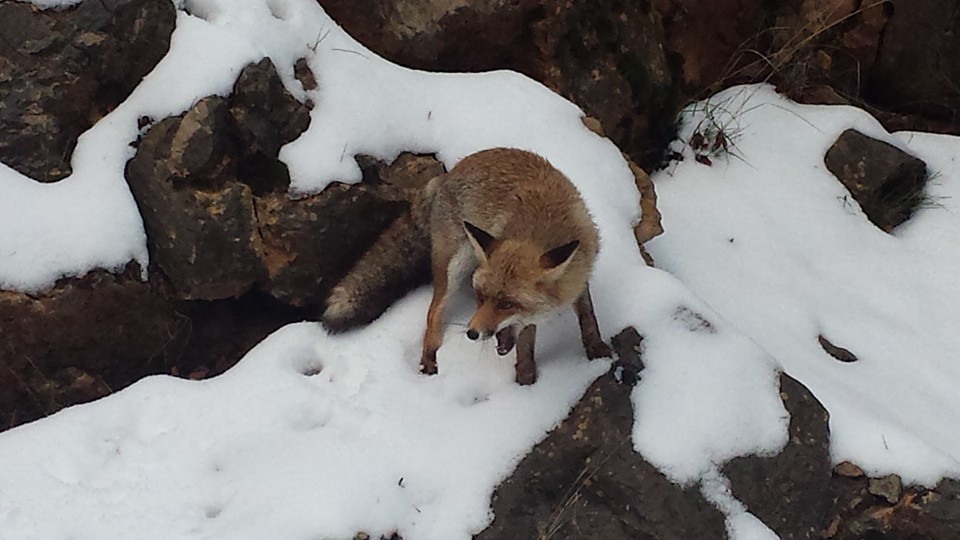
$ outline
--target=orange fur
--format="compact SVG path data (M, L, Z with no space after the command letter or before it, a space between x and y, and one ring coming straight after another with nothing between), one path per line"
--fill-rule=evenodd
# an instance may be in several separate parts
M589 298L587 283L599 246L597 230L577 190L567 178L542 157L522 150L499 148L478 152L466 157L448 173L431 181L427 188L434 296L428 313L420 369L425 373L437 373L436 353L441 344L443 312L450 292L474 268L472 283L478 306L468 325L467 335L473 339L490 337L505 327L523 327L539 315L577 303L584 343L590 357L608 355L609 351L600 339ZM529 343L531 359L523 358L524 365L533 366L532 347ZM520 382L534 382L528 375Z

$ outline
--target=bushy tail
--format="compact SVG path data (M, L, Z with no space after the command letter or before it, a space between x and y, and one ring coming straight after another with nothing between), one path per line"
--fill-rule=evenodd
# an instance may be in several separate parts
M387 228L330 293L322 319L323 324L329 332L339 332L372 322L382 314L394 302L416 287L429 281L430 275L430 240L419 214L420 209L415 206L412 213L403 213Z

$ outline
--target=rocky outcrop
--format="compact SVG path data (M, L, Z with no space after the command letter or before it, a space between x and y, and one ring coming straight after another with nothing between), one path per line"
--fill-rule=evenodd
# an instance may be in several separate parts
M611 138L644 168L659 162L661 149L674 137L674 116L682 97L674 91L674 79L663 43L663 28L657 10L645 2L582 3L565 0L545 2L530 0L488 2L477 0L362 0L333 0L324 2L324 9L357 39L382 56L410 67L439 71L474 71L506 68L525 73L583 107L586 113L600 120Z
M899 112L918 113L934 118L956 123L960 109L960 61L960 35L957 30L960 19L960 6L950 0L893 0L883 3L885 12L889 14L888 22L883 29L883 38L871 70L867 71L865 96L880 106Z
M852 129L845 130L826 153L824 159L827 169L840 180L871 222L884 231L889 232L908 219L924 198L923 189L927 179L927 168L924 162L885 142L874 139Z
M317 305L324 301L329 291L374 241L405 209L405 204L384 200L371 187L334 184L320 194L293 202L282 193L257 198L259 224L264 246L262 263L267 272L267 277L261 287L275 297L294 305Z
M569 416L522 460L513 474L497 488L493 501L494 523L475 538L482 540L531 538L625 539L648 538L671 540L726 538L724 515L701 496L698 486L681 487L674 484L632 449L633 410L630 395L642 366L639 355L640 336L632 329L628 329L615 340L618 360L612 369L593 384Z
M99 269L81 278L64 280L39 296L0 291L0 429L47 415L65 406L106 395L149 373L167 373L190 377L211 376L230 368L247 350L286 322L314 317L327 292L381 232L406 212L410 196L444 168L432 157L404 155L392 165L364 159L365 181L358 185L333 184L322 193L295 200L288 197L289 175L276 155L282 145L296 137L309 124L308 108L287 94L272 64L267 59L243 70L230 97L207 96L181 116L159 120L141 119L144 125L154 122L137 143L137 155L127 164L127 179L145 222L151 259L150 282L140 282L140 270L133 266L117 276ZM425 262L413 259L410 273L387 276L418 284L424 280Z
M79 135L123 101L140 81L166 53L175 23L175 8L168 0L114 1L86 0L75 7L61 11L39 11L27 3L7 2L0 4L0 161L25 175L42 182L56 181L70 174L70 158Z
M140 142L136 156L128 163L126 177L144 221L151 261L170 279L180 298L210 300L240 296L265 274L260 263L252 189L228 176L233 154L228 131L228 106L220 97L210 97L202 100L181 117L165 119L149 130Z
M63 280L52 290L37 296L0 291L0 384L0 430L56 411L65 406L98 398L127 385L148 373L162 372L180 353L187 340L187 321L178 315L172 303L152 292L150 285L140 281L139 269L133 263L123 272L115 275L99 269L83 277Z
M433 0L331 0L323 6L351 34L379 54L406 66L437 71L471 71L506 68L524 72L578 104L604 125L611 139L644 169L659 164L662 150L673 136L674 115L681 105L737 83L769 81L798 101L859 104L868 108L890 129L920 129L960 134L960 116L956 115L960 80L955 61L957 40L950 28L956 24L956 8L947 0L877 2L797 0L770 2L759 0L665 0L592 4L566 0L497 2ZM931 42L914 39L918 32L937 37ZM904 111L925 116L904 116Z
M167 277L181 300L216 300L239 297L255 287L292 306L315 306L323 302L329 290L382 231L402 213L409 203L396 185L385 197L372 182L356 185L334 184L320 194L294 200L286 194L289 178L285 165L276 158L281 146L297 137L309 124L308 109L285 90L273 65L266 59L243 70L229 99L213 96L202 99L183 115L162 120L150 128L139 142L136 156L128 163L127 178L145 223L152 264Z
M722 472L729 479L733 496L746 505L747 509L785 540L794 539L819 539L829 516L832 494L828 418L828 412L802 384L785 374L781 374L780 381L781 398L790 415L788 444L775 457L750 456L735 458L723 466Z

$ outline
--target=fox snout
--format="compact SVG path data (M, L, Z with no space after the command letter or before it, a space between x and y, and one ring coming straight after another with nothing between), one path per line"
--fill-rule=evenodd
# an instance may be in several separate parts
M469 328L466 333L468 338L472 340L476 340L480 338L481 334L480 330L473 328ZM482 333L484 339L488 339L493 335L492 332L484 331Z
M508 319L514 314L513 309L508 310L500 309L502 302L497 302L488 300L483 302L478 302L478 307L468 324L466 334L468 338L472 340L483 339L488 339L494 335L504 323Z

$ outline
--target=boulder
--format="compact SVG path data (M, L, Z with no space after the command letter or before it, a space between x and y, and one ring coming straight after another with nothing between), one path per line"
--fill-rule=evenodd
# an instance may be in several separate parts
M884 28L882 42L872 69L867 74L864 92L869 99L884 107L900 112L918 113L955 122L960 104L960 35L956 30L960 24L960 8L951 0L892 0L883 3L890 17Z
M238 160L238 179L252 187L257 195L286 190L289 184L289 174L285 165L277 159L280 148L298 137L309 125L309 104L299 102L286 89L269 59L265 58L258 63L249 65L241 71L229 100L229 108L233 131L237 142ZM312 74L304 62L298 62L298 69L304 78L306 73Z
M235 153L231 142L227 119L229 114L225 101L217 97L208 97L200 101L182 116L163 120L148 131L139 143L136 156L127 164L126 178L144 220L151 262L166 275L182 299L212 300L240 296L265 275L260 259L260 240L257 228L252 189L229 174Z
M885 142L874 139L852 129L845 130L827 152L824 159L827 168L844 184L870 221L882 230L889 232L908 219L924 198L923 189L927 179L927 168L924 162Z
M642 365L638 358L639 336L629 330L616 340L618 361L611 370L596 381L567 418L525 457L511 476L498 487L493 500L494 522L475 538L482 540L529 538L591 538L608 540L634 538L653 538L666 540L726 538L724 515L701 496L698 486L681 487L673 483L635 452L632 445L633 409L630 395Z
M34 296L0 290L0 388L0 430L58 411L62 407L97 398L126 386L145 374L161 372L178 357L189 333L186 321L178 315L173 304L153 292L148 284L140 281L139 269L132 263L119 275L98 269L83 277L60 280L52 290Z
M276 298L295 306L318 305L324 300L332 287L339 281L385 229L409 207L405 204L384 199L373 189L365 185L349 185L336 183L319 194L294 201L281 192L257 198L258 225L262 241L261 262L266 270L266 278L262 285L263 289Z
M748 510L784 539L818 539L829 518L832 491L829 440L828 413L807 388L786 374L781 374L780 381L781 398L790 415L788 444L777 455L768 457L750 456L735 458L723 466L722 472L729 479L733 496L742 502Z
M41 11L27 3L7 2L0 4L0 89L0 161L23 174L42 182L53 182L71 174L70 158L79 135L123 101L166 53L175 24L175 9L171 2L163 0L105 2L98 0L87 0L70 9Z
M367 171L378 171L375 178L368 174L367 182L355 185L333 183L321 193L293 200L288 195L289 175L285 165L276 158L281 146L296 138L309 125L309 108L289 95L270 60L265 59L242 70L232 94L226 99L215 96L204 98L181 116L165 119L152 126L138 142L136 156L127 164L127 179L144 219L152 265L169 280L179 299L208 301L239 297L256 288L293 307L319 306L329 291L386 228L408 210L411 197L442 167L434 158L398 159L396 167L367 161Z

